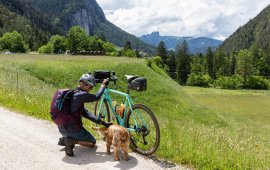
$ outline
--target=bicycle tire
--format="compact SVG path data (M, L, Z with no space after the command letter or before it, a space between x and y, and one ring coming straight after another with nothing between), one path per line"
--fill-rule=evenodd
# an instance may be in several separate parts
M132 108L133 112L140 109L141 111L145 111L143 112L147 114L146 115L142 115L145 120L148 119L147 121L152 121L147 123L150 127L149 134L146 135L148 136L144 136L144 134L139 134L137 130L137 132L134 132L130 131L130 137L132 146L131 147L133 150L143 155L149 155L154 153L158 149L160 142L160 130L157 119L156 118L152 111L146 106L141 104L136 104L132 106ZM127 114L127 118L125 124L126 127L129 128L134 128L132 114L131 110L129 110ZM149 144L149 141L146 142L146 140L150 139L151 135L153 138L153 144L148 145L150 146L145 146ZM139 125L139 126L143 127L142 123L137 120L136 120ZM149 123L153 123L153 126L149 125ZM141 141L143 138L143 142Z
M101 112L101 117L99 117L98 113L97 113L98 111L97 110L99 106L99 101L100 101L100 100L95 103L94 112L95 116L98 117L102 120L106 122L110 122L110 113L108 105L107 100L104 100L102 105ZM104 112L106 111L106 113L102 113ZM104 107L106 108L103 108Z

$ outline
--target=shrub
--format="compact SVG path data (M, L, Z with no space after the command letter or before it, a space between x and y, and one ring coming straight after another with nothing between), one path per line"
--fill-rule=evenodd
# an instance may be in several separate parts
M52 36L50 39L50 41L53 51L53 53L64 53L67 49L67 39L65 37L57 35L54 35L56 36Z
M115 46L111 43L107 42L103 44L102 47L105 51L105 54L111 56L118 56L119 54L118 50L117 52Z
M251 89L268 89L270 88L269 85L270 81L260 76L249 76L251 77L247 77L244 85L244 88Z
M188 78L187 83L187 85L196 86L205 87L209 87L211 82L211 79L209 75L196 74L192 73L191 73Z
M136 56L136 52L134 50L128 49L129 50L124 50L123 55L127 57L134 57L135 58Z
M51 43L48 43L48 44L41 46L38 50L39 53L52 54L53 52L53 48Z
M152 64L153 62L152 58L147 58L146 61L147 66L151 68L152 68Z
M163 68L163 64L164 66L162 58L160 56L157 56L153 57L152 61L153 59L153 63L155 63L158 67Z
M14 32L8 32L3 35L3 37L0 37L0 50L15 52L19 52L23 53L27 52L29 48L27 44L24 41L21 35L16 31L12 31Z
M243 84L244 80L241 76L235 75L230 77L228 76L224 76L220 77L214 81L214 87L224 89L239 89L243 87Z

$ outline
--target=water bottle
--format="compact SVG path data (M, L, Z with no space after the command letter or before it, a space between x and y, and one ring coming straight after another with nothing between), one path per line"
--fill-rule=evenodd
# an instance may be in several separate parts
M124 113L125 107L126 106L122 103L121 102L120 109L120 115L122 118Z

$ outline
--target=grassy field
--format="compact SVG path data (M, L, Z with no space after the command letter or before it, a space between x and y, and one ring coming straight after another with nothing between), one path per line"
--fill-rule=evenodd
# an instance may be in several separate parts
M148 89L144 92L132 92L131 95L136 103L143 103L150 107L157 117L161 128L161 144L159 149L154 155L160 158L168 160L178 164L183 164L191 166L198 169L269 169L270 165L270 109L269 105L270 101L270 91L239 91L186 87L182 87L173 81L161 70L154 66L151 68L146 66L146 62L142 59L135 59L122 57L84 56L40 55L0 55L0 105L7 107L38 118L50 120L49 111L49 107L52 96L56 89L63 88L75 88L79 77L83 73L100 69L114 70L119 78L118 85L118 90L126 91L127 84L124 75L127 74L133 74L146 77L148 80ZM86 104L90 111L93 109L93 104ZM88 121L85 121L86 127L94 125ZM97 88L92 91L96 92Z

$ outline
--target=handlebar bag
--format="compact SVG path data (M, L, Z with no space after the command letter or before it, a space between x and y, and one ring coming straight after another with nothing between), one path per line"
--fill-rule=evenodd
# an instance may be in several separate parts
M97 83L101 83L104 79L111 78L111 72L107 70L98 70L94 72L94 76L96 80Z

